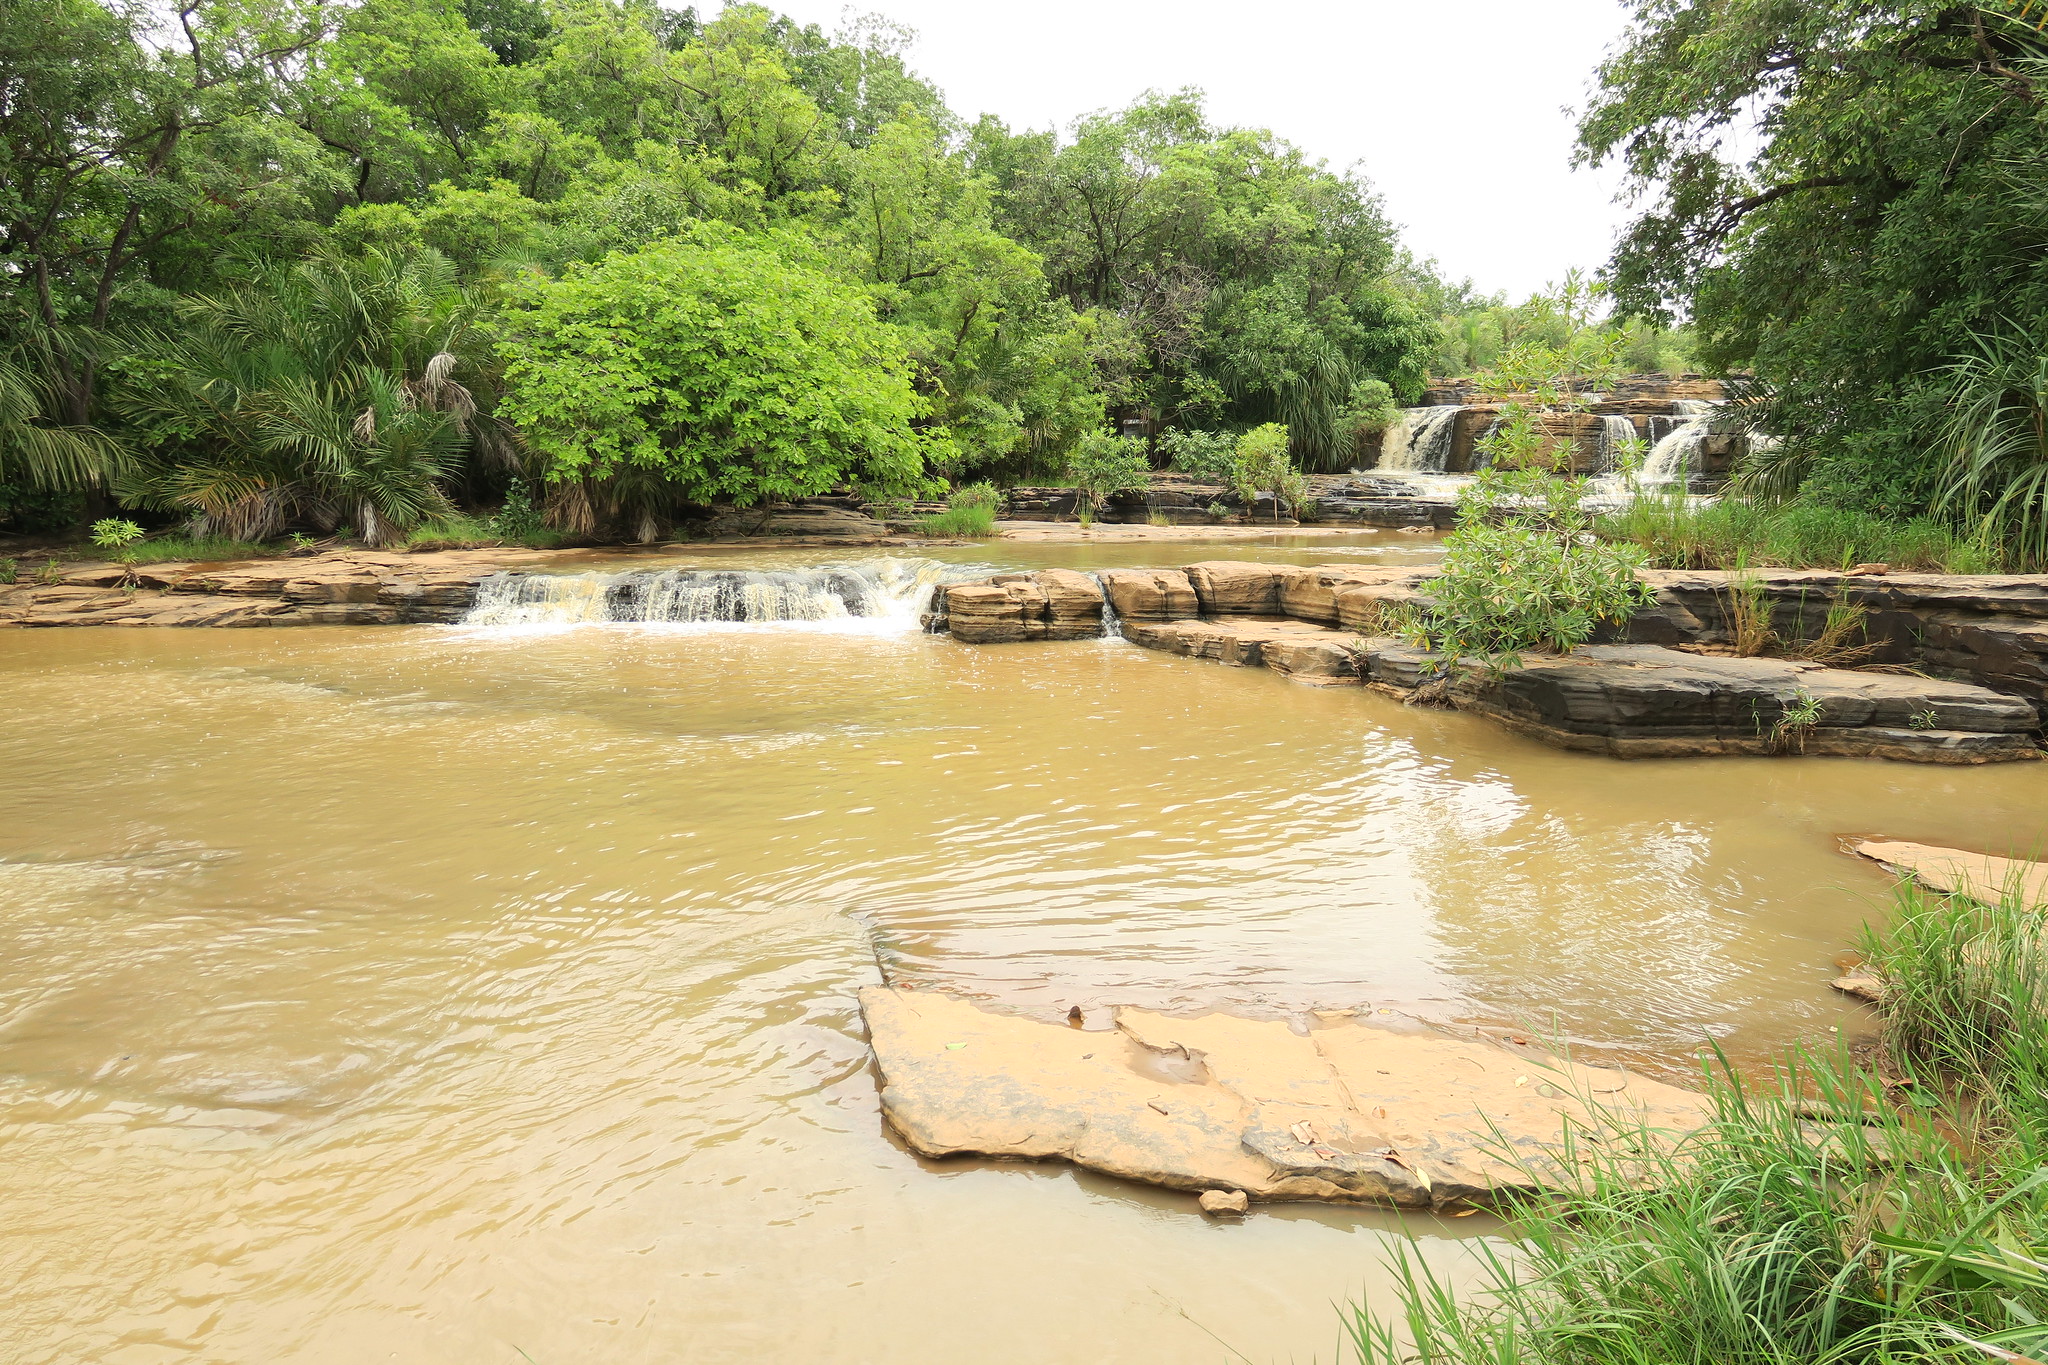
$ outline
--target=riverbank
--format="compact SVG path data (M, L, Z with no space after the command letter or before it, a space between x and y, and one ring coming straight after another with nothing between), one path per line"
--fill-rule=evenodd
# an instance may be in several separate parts
M1807 753L1965 764L2035 759L2048 713L2048 576L1785 571L1766 574L1656 571L1644 574L1654 599L1614 641L1493 671L1471 661L1446 675L1437 658L1395 636L1388 620L1424 600L1430 570L1213 562L1166 570L1044 571L939 587L928 624L972 645L1094 638L1113 628L1131 643L1175 654L1270 670L1296 680L1331 686L1364 686L1411 702L1424 699L1481 715L1548 745L1620 757Z

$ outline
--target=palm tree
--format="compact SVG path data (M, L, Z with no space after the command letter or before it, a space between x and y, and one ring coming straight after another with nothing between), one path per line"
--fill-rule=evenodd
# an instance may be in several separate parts
M117 443L93 427L61 424L50 417L55 398L44 348L31 344L0 356L0 481L41 490L69 490L101 487L124 463L124 454Z
M2013 330L1974 336L1978 350L1947 367L1954 387L1943 442L1947 459L1940 505L1944 511L1977 522L1982 539L2023 562L2048 563L2048 349Z
M274 536L295 520L326 530L352 521L368 544L386 544L423 519L450 506L442 487L467 450L504 456L517 447L509 432L481 413L474 386L489 376L478 302L458 284L453 266L435 251L316 258L254 283L184 301L187 334L148 338L140 348L145 373L152 368L167 378L134 391L123 403L130 420L161 435L158 456L121 485L124 497L137 505L191 513L202 531L253 540Z

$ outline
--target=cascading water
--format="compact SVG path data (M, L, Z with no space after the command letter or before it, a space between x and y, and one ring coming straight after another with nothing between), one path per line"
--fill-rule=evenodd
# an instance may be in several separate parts
M1398 419L1387 427L1382 436L1382 453L1377 469L1389 472L1443 472L1446 467L1454 432L1456 415L1463 409L1457 405L1402 410Z
M1716 404L1695 400L1679 400L1675 404L1678 414L1688 419L1659 440L1652 448L1639 477L1639 483L1646 488L1665 488L1688 483L1696 470L1698 450L1709 432L1716 409Z
M884 633L915 630L936 586L954 570L933 560L882 560L790 570L678 570L560 575L501 573L481 580L464 626L559 626L602 623L787 625Z
M1618 455L1625 442L1637 439L1636 425L1627 416L1611 415L1602 415L1597 458L1596 475L1616 472L1618 465Z
M1115 608L1108 587L1099 573L1094 573L1090 576L1102 592L1103 601L1102 616L1102 638L1107 642L1122 642L1125 638L1120 618Z

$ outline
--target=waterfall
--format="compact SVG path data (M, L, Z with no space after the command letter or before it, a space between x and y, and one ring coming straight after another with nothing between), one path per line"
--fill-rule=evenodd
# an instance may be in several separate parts
M1650 452L1639 477L1639 482L1644 488L1684 487L1695 472L1696 456L1713 420L1716 404L1695 400L1680 400L1674 404L1679 414L1688 419L1657 442Z
M1381 457L1377 469L1384 471L1441 472L1445 470L1454 432L1456 415L1462 410L1461 404L1402 410L1399 417L1383 432Z
M936 561L885 559L790 570L664 570L564 575L501 573L480 580L465 626L559 626L608 623L780 625L880 633L915 630L934 589L951 570Z
M1090 575L1100 591L1103 599L1102 616L1102 638L1107 642L1122 642L1125 638L1120 618L1115 609L1107 586L1098 572Z
M1618 455L1623 442L1634 440L1637 435L1635 424L1628 417L1619 415L1602 415L1595 474L1613 473L1617 468Z

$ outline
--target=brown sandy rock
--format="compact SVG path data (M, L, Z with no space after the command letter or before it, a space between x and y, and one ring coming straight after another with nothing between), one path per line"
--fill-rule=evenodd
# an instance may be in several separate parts
M1198 598L1202 614L1210 616L1281 616L1280 593L1282 566L1259 563L1228 561L1210 561L1187 566L1185 574Z
M2031 906L2048 905L2048 863L2008 858L1904 841L1859 841L1851 850L1942 894L1958 894L1982 901L1999 901L2008 888L2017 889Z
M1101 584L1119 618L1126 622L1158 622L1191 619L1200 614L1200 604L1187 575L1179 570L1122 569L1102 571L1099 575Z
M1112 1175L1183 1190L1236 1190L1256 1199L1361 1201L1420 1207L1484 1200L1497 1191L1542 1187L1564 1178L1555 1158L1568 1132L1649 1134L1670 1141L1705 1124L1712 1106L1700 1095L1623 1072L1585 1067L1529 1048L1367 1025L1348 1015L1318 1015L1312 1028L1218 1014L1185 1020L1128 1008L1115 1010L1113 1031L1090 1031L996 1013L936 992L871 987L860 996L883 1086L883 1113L914 1150L930 1158L961 1154L1064 1160Z
M1142 646L1192 658L1208 659L1241 667L1264 667L1300 681L1328 684L1358 683L1361 679L1351 637L1328 628L1281 617L1232 617L1215 619L1162 622L1125 622L1125 638Z
M1000 643L1030 640L1069 640L1100 637L1102 630L1103 595L1093 579L1076 571L1055 569L1029 573L996 574L983 583L945 586L939 590L935 611L956 638L967 643Z

